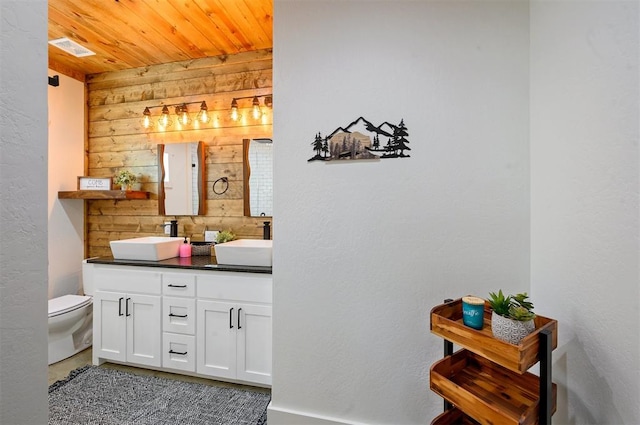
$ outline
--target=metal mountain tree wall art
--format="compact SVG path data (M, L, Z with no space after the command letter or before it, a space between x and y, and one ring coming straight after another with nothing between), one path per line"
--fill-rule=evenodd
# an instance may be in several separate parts
M316 154L307 161L360 160L374 160L394 158L407 158L411 156L404 152L412 150L408 146L408 130L402 119L399 124L395 125L386 121L377 126L364 118L360 117L345 127L339 127L327 136L323 137L321 133L317 133L311 145Z

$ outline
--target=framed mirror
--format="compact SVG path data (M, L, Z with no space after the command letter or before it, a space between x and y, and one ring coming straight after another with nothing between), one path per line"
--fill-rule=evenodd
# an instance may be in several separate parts
M244 198L244 216L266 216L271 217L273 214L273 168L272 139L264 138L259 139L243 139L243 170Z
M160 215L201 215L205 214L206 197L205 192L205 158L203 142L158 144L158 207Z

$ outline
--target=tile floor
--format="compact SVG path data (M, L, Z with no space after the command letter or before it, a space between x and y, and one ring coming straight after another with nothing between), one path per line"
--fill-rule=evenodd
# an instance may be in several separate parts
M103 363L100 367L110 368L128 372L140 375L150 375L170 379L174 379L189 382L194 382L203 384L244 389L266 393L271 393L270 389L229 383L203 378L145 369L111 363ZM89 348L69 358L48 366L48 384L50 385L59 380L66 378L71 371L83 366L92 364L92 349Z

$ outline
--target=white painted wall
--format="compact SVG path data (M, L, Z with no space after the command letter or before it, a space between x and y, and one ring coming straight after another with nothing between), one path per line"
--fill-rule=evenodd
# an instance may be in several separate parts
M47 232L47 105L45 101L47 94L47 1L9 1L1 0L0 5L0 195L0 246L0 424L46 424L48 415L47 388L47 245L45 241Z
M553 423L566 424L637 424L640 419L640 303L638 258L639 214L638 203L639 173L639 59L640 50L639 3L634 1L570 2L545 2L532 2L531 13L531 275L532 294L539 312L559 319L559 347L554 353L554 378L559 386L559 408Z
M274 218L279 231L274 245L273 393L269 424L312 423L312 418L331 419L341 423L395 424L428 423L442 408L442 400L429 390L429 366L442 356L442 340L429 333L429 310L444 299L470 293L484 295L501 287L510 292L529 289L529 217L528 2L284 1L274 1L274 91ZM411 158L385 160L379 163L306 163L313 154L311 144L317 131L326 134L362 115L373 122L404 120L408 128Z
M528 20L519 3L292 2L276 0L274 66L278 102L275 107L275 203L278 232L274 256L274 386L270 425L297 417L337 417L341 422L424 423L442 406L427 389L428 366L440 355L441 341L428 333L428 308L444 297L469 292L481 294L498 287L513 291L528 286L531 257L531 288L540 312L560 319L560 346L555 356L562 403L555 423L636 423L638 416L638 242L637 55L624 53L638 33L637 3L595 3L584 9L549 9L560 5L534 4L531 9L531 151L528 155ZM46 0L0 1L0 120L0 232L16 236L0 240L0 423L46 424L46 312L47 249L41 238L47 232L46 199L47 136L46 103L34 101L46 97ZM313 135L352 118L356 113L377 120L404 118L409 129L413 158L378 164L306 164ZM529 159L531 163L531 249L529 253ZM615 329L613 321L625 323L628 334ZM614 318L606 317L628 307L633 311Z
M48 297L52 298L67 294L77 294L81 289L81 263L84 257L84 200L58 200L58 191L77 189L77 177L84 175L85 105L85 94L84 83L49 69L48 76L59 75L60 83L58 87L48 86L48 138L49 142L48 161L48 226L49 274Z

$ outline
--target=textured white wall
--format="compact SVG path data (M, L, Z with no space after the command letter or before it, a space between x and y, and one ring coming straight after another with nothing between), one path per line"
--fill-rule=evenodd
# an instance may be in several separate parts
M559 385L559 408L553 423L566 424L637 424L640 419L640 298L638 266L639 108L639 3L635 1L571 2L544 2L532 2L531 13L531 274L532 295L540 313L559 319L560 341L554 356L554 379Z
M274 216L279 231L274 244L274 381L269 423L310 423L312 416L373 424L426 423L442 409L442 401L429 390L429 366L442 356L442 340L429 333L429 310L445 298L474 293L482 296L501 287L510 292L529 289L528 4L520 2L276 1L274 13L274 87L277 93L274 112ZM408 128L411 158L384 160L380 162L306 163L313 154L311 143L317 131L326 134L362 115L375 123L404 121Z
M0 328L0 424L46 424L48 415L47 388L47 246L46 242L47 224L47 7L47 1L11 1L1 0L0 5L0 230Z
M84 99L85 95L84 83L53 71L49 69L49 76L59 75L60 84L58 87L48 86L48 224L49 268L49 277L48 292L49 298L78 293L81 283L81 266L84 255L84 200L58 200L58 190L77 190L77 177L84 175L85 105Z

